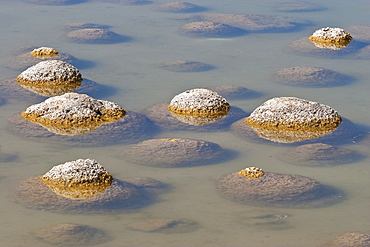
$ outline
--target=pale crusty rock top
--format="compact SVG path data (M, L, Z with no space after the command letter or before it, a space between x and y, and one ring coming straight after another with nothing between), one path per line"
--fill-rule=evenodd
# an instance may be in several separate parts
M168 108L171 112L175 112L181 114L205 115L220 114L225 114L229 112L230 106L226 99L221 96L215 92L207 89L199 88L188 90L175 96L171 101Z
M34 57L40 58L53 57L57 55L58 55L59 52L53 48L47 47L40 47L35 49L30 52Z
M348 36L350 34L347 32L343 30L345 29L340 28L336 28L326 27L316 30L312 35L312 36L327 39L333 39L344 38Z

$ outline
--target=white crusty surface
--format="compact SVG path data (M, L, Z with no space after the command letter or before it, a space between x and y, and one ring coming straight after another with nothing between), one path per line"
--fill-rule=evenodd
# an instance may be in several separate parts
M210 90L201 88L195 88L197 89L188 90L182 93L177 95L171 100L170 105L176 108L183 109L192 109L207 110L212 111L216 109L222 108L223 105L229 105L225 98L214 92Z
M69 118L67 119L88 118L97 118L104 114L107 110L114 111L124 111L122 107L115 103L107 101L95 99L85 94L71 93L67 93L62 95L49 98L43 102L38 104L33 105L29 107L25 110L25 113L33 113L39 115L39 117L50 119L62 119Z
M81 79L82 77L78 69L74 66L68 63L58 60L46 60L48 61L43 61L29 68L21 73L18 77L24 80L29 81L54 81L58 80L67 81L72 80Z
M107 173L104 167L99 164L96 160L92 159L77 159L77 160L64 163L53 167L51 170L44 174L42 178L46 179L55 180L59 180L68 181L72 180L83 181L89 181L98 180L103 175Z
M325 39L335 39L344 38L349 35L349 33L340 28L336 28L326 27L324 28L322 28L315 31L312 36L317 37L319 37Z
M320 103L297 98L295 97L276 97L278 98L273 98L265 102L251 113L250 118L257 120L262 123L265 122L288 123L299 122L313 122L318 120L329 119L335 119L339 116L336 110L335 110L329 106L321 104Z

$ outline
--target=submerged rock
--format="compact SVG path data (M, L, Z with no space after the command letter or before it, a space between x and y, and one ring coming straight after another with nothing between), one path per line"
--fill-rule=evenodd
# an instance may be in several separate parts
M184 233L191 232L197 229L199 225L195 222L191 220L183 219L157 219L155 220L149 220L141 222L137 222L132 224L130 224L129 228L135 230L145 232L150 232L171 233Z
M320 11L325 9L325 8L315 4L307 2L291 0L285 0L287 1L283 1L276 4L275 3L277 12L278 11L285 12L305 12Z
M18 75L16 79L19 84L23 87L32 91L40 92L38 94L44 95L51 94L57 94L57 95L77 90L80 86L82 81L82 76L78 69L72 65L62 61L56 60L50 60L46 61L43 61L29 68Z
M179 30L180 34L191 37L214 38L229 37L238 36L246 33L242 30L232 26L225 24L208 21L197 21L199 22L194 22L188 23L182 26Z
M67 93L63 95L52 97L39 104L33 105L27 108L22 114L24 118L30 121L35 122L43 126L52 132L63 135L76 135L83 134L96 129L102 124L116 121L124 117L126 111L116 103L102 100L97 100L84 94L71 93Z
M174 61L161 63L160 62L159 67L169 71L178 72L200 72L209 70L213 69L213 67L207 64L199 62L194 61L180 60L176 60Z
M126 41L130 38L126 37L125 37L116 33L115 32L104 29L98 28L87 28L83 29L79 29L68 32L63 35L63 37L66 41L75 43L94 44L105 44L118 43Z
M68 23L64 24L61 26L60 27L66 31L69 31L81 29L96 29L94 28L101 29L105 29L109 27L110 26L98 24L93 23L81 22L75 22L73 23Z
M290 86L315 87L322 87L339 86L348 83L351 79L337 72L328 69L316 67L300 67L294 66L296 67L291 67L280 69L274 72L273 79L279 83Z
M346 30L350 33L354 40L361 42L368 43L370 43L370 25L355 25L353 26L347 27Z
M187 13L204 11L206 9L205 8L191 3L179 1L174 1L176 2L170 2L158 5L157 5L155 9L158 11L166 12L179 13Z
M321 166L333 166L343 164L350 163L360 158L360 155L350 149L341 147L337 147L330 145L322 143L315 143L313 144L307 144L292 148L288 150L279 156L280 159L291 164L316 167Z
M107 2L111 2L120 4L125 5L145 5L153 3L151 2L153 1L143 0L106 0Z
M270 172L265 172L264 176L252 179L242 176L235 172L221 177L217 183L217 187L219 194L227 199L239 202L247 205L264 206L289 207L313 207L326 206L330 204L338 202L340 200L341 194L325 186L313 179L299 175L274 173Z
M76 4L86 2L86 0L23 0L23 1L34 4L47 5L65 5Z
M348 232L337 236L323 246L338 247L366 247L370 246L370 234L366 233L354 232Z
M54 143L63 144L63 143L69 146L87 146L92 147L119 144L128 144L137 143L141 141L152 137L157 133L157 129L148 118L141 114L131 111L127 111L125 117L117 121L104 124L95 130L81 135L62 135L53 133L38 124L29 121L23 118L20 114L16 114L9 119L8 131L23 138L30 138L34 140Z
M67 223L63 224L58 224L45 227L34 231L32 235L38 239L46 243L54 245L71 246L89 245L94 245L106 242L108 239L107 234L103 231L99 229L86 225Z
M295 18L279 16L259 15L246 15L234 14L212 13L205 13L194 17L195 20L200 21L207 21L225 24L242 29L253 32L277 32L288 31L298 27L300 25L305 25L308 23L306 22Z
M253 111L249 117L247 117L245 121L252 127L271 129L279 129L295 131L323 131L327 130L331 131L338 127L342 120L340 115L334 109L329 106L321 104L317 102L310 101L293 97L277 97L267 101Z
M220 85L216 86L213 86L206 88L217 93L223 97L229 100L230 100L253 99L258 97L260 95L259 93L249 89L242 86L232 85Z
M353 39L349 33L340 28L336 28L326 27L315 31L309 38L310 41L314 43L316 47L322 48L326 48L336 50L338 50L347 46L351 41Z
M155 139L147 140L127 148L123 150L122 154L124 159L134 163L147 166L164 167L168 168L173 167L195 166L204 165L220 162L225 158L225 152L218 144L201 140L179 138L177 139Z

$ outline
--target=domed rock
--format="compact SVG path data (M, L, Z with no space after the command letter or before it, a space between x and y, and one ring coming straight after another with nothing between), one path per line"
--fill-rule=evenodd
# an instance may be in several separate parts
M68 162L55 166L41 177L42 182L48 186L51 190L57 194L70 199L87 199L95 196L110 187L113 182L113 178L95 159L79 159L74 161Z
M339 86L348 83L351 79L337 72L323 68L315 67L300 67L294 66L296 67L291 67L280 69L274 72L273 79L277 82L289 86L312 87L322 87Z
M350 163L358 159L360 155L350 149L342 147L337 147L330 145L322 143L315 143L313 144L307 144L292 148L283 153L279 157L280 159L291 164L316 167L321 166L333 166L343 164Z
M51 88L57 91L61 90L65 87L69 91L73 91L77 89L81 84L82 80L82 76L78 69L72 65L62 61L56 60L49 60L47 61L43 61L29 68L18 75L16 79L18 83L26 88L28 87L40 89L41 90L45 88Z
M265 102L253 111L249 117L247 117L245 121L252 127L271 129L275 129L309 131L333 130L339 126L342 120L340 115L334 109L329 106L314 102L294 97L276 97Z
M211 90L200 88L191 89L177 95L173 98L168 106L168 110L175 113L179 114L190 115L202 116L203 115L207 116L212 115L225 115L230 111L230 106L226 99Z
M370 234L357 232L347 232L337 236L323 246L338 247L366 247L370 246Z
M84 2L86 2L86 0L23 0L26 2L34 4L45 5L65 5L76 4Z
M141 114L132 111L128 111L125 116L117 121L104 124L95 130L89 132L82 135L62 135L51 132L38 124L29 121L23 118L20 114L16 114L9 119L8 130L12 133L19 136L33 139L34 140L55 143L61 144L63 143L69 146L87 146L92 147L119 144L128 144L137 143L141 141L152 137L157 133L157 129L148 118Z
M196 120L200 118L194 118L192 120L190 116L183 115L183 119L180 120L179 117L171 113L168 109L168 103L159 103L151 106L143 110L143 114L145 114L155 125L164 130L171 131L196 131L203 132L229 130L230 125L237 120L247 116L246 112L239 108L231 105L229 113L225 116L219 119L215 118L209 118L209 122L205 122L208 118L201 118L201 124ZM187 117L189 121L183 121ZM190 121L193 120L192 124Z
M322 48L326 48L336 50L346 47L352 40L353 39L349 33L340 28L336 28L326 27L315 31L309 38L310 41L314 43L316 47Z
M180 60L176 60L174 61L161 63L160 62L159 67L169 71L178 72L200 72L210 70L214 68L210 65L203 63L194 61Z
M329 204L338 202L340 198L339 192L333 190L321 184L317 181L313 179L299 175L274 173L270 172L265 172L264 176L252 179L242 176L237 172L225 175L220 178L217 183L217 188L220 195L227 199L239 202L247 205L264 206L289 207L312 207L325 206Z
M104 1L111 2L124 5L145 5L153 3L151 2L153 1L143 0L106 0Z
M277 11L286 12L308 12L325 10L325 8L315 4L307 2L291 0L286 0L276 4L276 9Z
M46 243L53 245L72 246L89 245L94 245L106 242L108 238L107 234L103 231L99 229L85 225L76 224L68 223L58 224L49 226L33 231L32 235L38 239Z
M141 186L132 184L128 182L112 178L112 176L94 160L89 159L85 160L80 159L57 166L53 168L47 173L41 176L32 177L21 181L16 193L16 201L21 204L34 209L49 210L53 210L57 212L82 213L97 213L124 212L130 209L137 208L145 206L152 201L154 195L151 189L147 190L147 186Z
M153 220L149 220L141 222L137 222L129 225L129 229L145 232L151 232L172 233L184 233L193 231L197 229L199 225L195 222L191 220L183 219L157 219Z
M124 159L134 163L147 166L164 167L168 168L173 167L195 166L202 165L206 165L223 161L225 153L223 149L218 144L210 142L199 140L180 138L177 139L155 139L147 140L127 148L123 150L122 154Z
M63 37L66 41L74 43L95 44L105 44L118 43L126 41L130 38L126 37L125 37L114 32L109 30L98 28L87 28L85 29L79 29L68 32L63 35Z
M182 26L179 30L180 34L191 37L215 38L239 36L240 35L245 34L245 32L238 28L225 24L208 21L197 21L199 22L194 22L188 23Z
M195 20L200 21L207 21L225 24L253 32L277 32L288 31L298 27L298 26L307 24L307 22L294 18L278 16L258 15L246 15L234 14L212 13L205 13L194 17Z
M73 23L69 23L63 24L60 28L66 31L69 31L81 29L105 29L110 27L106 25L97 24L93 23L81 22L75 22Z
M187 13L204 11L206 9L204 8L199 6L191 3L179 1L174 1L176 2L170 2L162 4L156 6L156 10L159 11L165 12L182 13Z
M59 52L53 48L47 47L39 47L41 48L37 48L31 51L31 55L35 56L33 57L44 58L53 57L57 55L58 55Z
M49 98L40 104L33 105L27 108L22 114L24 118L30 121L35 122L43 126L52 132L63 135L77 135L86 133L97 128L102 124L116 121L124 117L126 111L116 103L102 100L97 100L84 94L70 93L66 93L66 94Z
M28 68L37 64L43 61L54 60L62 61L70 64L74 64L77 63L78 59L71 55L67 53L59 52L56 56L52 57L44 57L42 58L38 57L34 57L31 53L34 48L30 48L32 49L26 49L27 52L16 56L16 57L10 60L5 63L5 67L19 71L28 69Z
M242 86L230 85L217 85L219 86L214 86L208 87L206 88L217 93L223 97L232 100L251 99L259 97L259 93L249 89Z

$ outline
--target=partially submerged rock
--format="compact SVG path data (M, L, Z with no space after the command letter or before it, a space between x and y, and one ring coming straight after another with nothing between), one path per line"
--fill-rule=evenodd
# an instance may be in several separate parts
M274 72L273 79L279 83L290 86L313 87L322 87L339 86L349 82L350 78L343 75L335 71L323 68L317 67L303 67L295 66L293 67L289 67L280 69Z
M129 229L145 232L150 232L171 233L185 233L193 231L197 229L198 224L195 222L191 220L183 219L157 219L153 220L149 220L141 222L137 222L129 225Z
M179 29L180 34L191 37L214 38L229 37L238 36L246 33L242 31L242 30L232 26L225 24L215 22L207 21L200 21L196 22L191 22L184 25Z
M55 166L41 177L42 182L48 186L55 193L70 199L87 199L95 196L110 187L113 182L113 178L95 159L80 159L68 162Z
M118 34L112 31L104 29L98 28L86 28L84 29L79 29L68 32L63 35L63 37L66 41L75 43L94 44L107 44L118 43L123 42L129 39L129 38Z
M157 5L155 9L158 11L166 12L179 13L187 13L204 11L206 9L202 7L188 2L176 1L174 2L170 2L158 5Z
M211 90L200 88L191 89L177 95L173 98L168 106L168 110L175 113L180 114L187 115L200 116L221 115L225 115L230 111L230 106L226 99Z
M102 100L97 100L84 94L71 93L67 93L63 95L52 97L39 104L33 105L27 108L22 114L24 118L30 121L35 122L55 133L63 135L77 135L86 133L97 128L104 123L114 122L124 117L126 111L116 103Z
M316 143L312 144L307 144L292 148L283 153L279 157L280 159L291 164L307 166L315 167L324 166L333 166L343 164L350 163L358 159L360 155L350 149L342 147L337 147L330 145L322 143Z
M340 28L336 28L327 27L316 30L309 38L309 40L314 43L317 47L322 48L326 48L336 50L346 47L351 41L353 39L349 33Z
M259 127L269 129L269 128L274 129L301 130L308 131L333 130L339 126L342 120L340 115L334 109L329 106L321 104L317 102L310 101L293 97L276 97L267 101L253 111L249 117L247 117L245 121L252 127Z
M205 165L220 162L225 158L225 152L218 144L201 140L181 138L174 139L153 139L144 141L124 149L122 153L122 157L127 160L134 163L147 166L164 167L168 168L173 167L181 167Z
M102 230L86 225L68 223L58 224L49 226L33 231L32 235L38 239L48 244L54 245L71 246L78 246L83 245L89 246L98 244L106 242L108 238L107 234Z
M59 52L53 48L47 47L39 47L41 48L37 48L31 51L31 55L35 56L33 57L44 58L53 57L59 54Z
M247 205L264 206L289 207L311 207L326 206L330 204L338 202L340 199L340 193L323 185L317 181L313 179L299 175L274 173L270 172L265 172L264 176L252 179L242 176L237 172L225 175L220 178L217 183L217 187L219 194L227 199L239 202Z
M77 90L80 86L82 82L82 76L78 69L72 65L62 61L56 60L49 60L47 61L43 61L29 68L18 75L16 79L19 84L23 87L31 91L37 92L38 94L47 96L48 94L55 95L60 95L69 92Z
M212 66L201 62L192 61L184 60L176 60L174 61L160 63L159 66L160 67L166 70L176 72L200 72L210 70L213 68Z
M366 247L370 246L370 234L368 233L354 232L348 232L337 236L322 246L335 247Z

